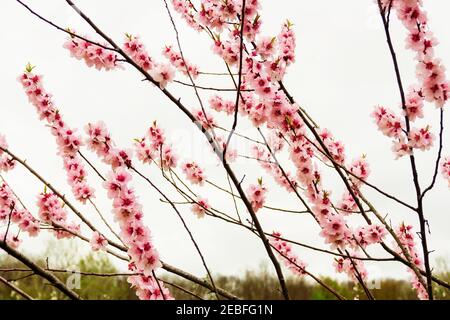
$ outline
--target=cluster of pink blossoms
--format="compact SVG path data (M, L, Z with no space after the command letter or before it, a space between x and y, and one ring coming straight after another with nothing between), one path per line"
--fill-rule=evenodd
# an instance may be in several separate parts
M130 150L120 149L116 148L112 140L106 127L104 122L100 121L94 124L88 123L85 127L85 131L89 137L86 142L89 149L97 154L105 163L109 165L114 169L124 166L129 167L131 166L132 151Z
M352 233L351 229L347 225L345 219L340 215L334 214L336 215L329 215L324 218L323 216L320 222L322 230L320 234L324 238L326 243L330 244L332 248L343 248L352 241ZM327 212L329 212L329 208L327 208Z
M416 247L415 238L412 226L401 223L395 231L395 232L401 243L405 247L415 266L420 269L423 269L423 262L419 255L418 251ZM408 268L408 272L410 272L412 279L412 284L417 293L418 297L424 300L428 299L428 294L426 288L422 284L415 273L411 268ZM404 256L403 252L399 248L398 253L403 256Z
M360 227L355 231L355 236L358 243L360 246L365 247L371 244L379 243L383 240L387 233L386 229L384 226L380 225L370 225L366 226Z
M191 1L181 0L172 0L172 3L174 8L181 16L186 22L189 26L190 26L195 30L200 31L204 29L200 26L195 17L196 15L193 5Z
M146 49L144 44L141 42L139 37L126 34L126 41L124 42L123 49L125 53L133 59L133 61L137 63L140 67L146 71L152 70L155 64L152 59L149 55Z
M144 45L139 38L128 34L126 34L126 39L124 43L123 48L124 52L133 59L134 62L140 66L143 70L148 71L150 75L155 81L159 83L159 88L164 89L167 85L167 84L173 81L175 74L173 67L169 64L161 63L155 63L148 53Z
M250 202L255 213L259 210L264 206L265 198L266 192L267 194L267 189L262 183L262 179L258 179L258 184L252 184L248 187L247 192L247 196Z
M19 204L20 202L12 191L7 183L3 181L0 185L0 225L7 225L15 224L21 232L26 232L30 237L34 237L38 235L40 231L40 221L33 216L29 211L24 208L20 208ZM0 172L6 172L11 170L15 167L15 163L14 159L6 154L2 149L8 150L8 145L4 136L0 135ZM5 239L7 244L15 249L21 244L21 240L19 237L20 232L16 234L8 227L7 228L8 232L5 237L6 230L0 232L0 239Z
M131 166L131 153L124 152L116 147L108 131L105 127L104 123L100 122L96 124L90 124L86 126L86 132L88 135L87 144L105 163L111 166L111 170L108 174L104 186L108 192L108 196L113 202L113 211L115 220L119 223L121 239L124 241L128 248L128 254L131 260L130 270L143 273L143 276L131 276L128 281L136 287L138 298L171 299L171 295L165 292L163 296L156 281L146 281L147 277L152 277L155 270L161 266L159 258L159 254L153 244L149 228L145 226L143 210L135 191L131 185L132 177L128 171ZM92 241L95 249L97 246L99 240L102 248L105 243L101 237L94 235Z
M3 171L5 172L11 170L15 167L15 163L14 159L5 153L2 149L6 150L8 149L8 145L4 136L0 134L0 172Z
M284 172L288 178L287 180L286 178L281 170L272 157L272 155L264 148L255 144L252 148L252 155L256 160L257 158L260 165L268 174L272 176L276 183L283 187L289 192L293 192L291 185L295 188L297 185L297 183L290 172Z
M209 210L210 207L208 201L204 198L197 198L195 203L192 205L191 210L198 218L202 218L204 217L207 210Z
M331 156L335 162L341 165L344 164L345 158L345 148L342 142L335 139L332 134L328 129L323 129L319 134L321 138L321 139L331 155ZM327 160L326 156L324 159Z
M285 94L280 90L277 82L283 78L286 66L294 62L295 51L295 37L290 23L286 23L278 37L274 38L256 36L257 47L249 53L244 52L242 89L250 90L243 93L239 103L239 112L244 116L248 116L254 125L259 127L266 125L269 130L277 132L290 140L290 156L297 169L297 177L307 191L307 196L313 203L313 210L320 223L322 230L321 235L334 247L357 246L353 238L353 233L341 215L333 214L333 208L328 192L321 189L321 176L313 160L315 153L312 145L305 137L305 127L298 113L299 108L296 104L291 104ZM229 19L237 18L234 13L238 11L233 5L238 1L230 1L230 7L225 9L213 1L208 1L208 5L203 8L198 22L210 28L215 28L220 31L223 26L221 17L225 16ZM218 54L229 64L236 67L239 57L239 33L231 30L226 41L226 35L216 39L212 50ZM273 160L270 154L258 146L254 146L253 153L263 168L272 175L279 184L292 192L292 186L297 187L297 182L288 175L288 180ZM334 160L339 164L344 164L345 158L345 150L343 144L335 139L328 130L322 130L320 136ZM220 96L213 96L210 100L210 105L213 110L231 115L234 111L235 104L231 101L224 101ZM368 176L368 166L360 162L353 165L354 173L364 179ZM255 200L255 208L259 208L260 202ZM278 56L270 60L277 52ZM348 207L354 208L354 204ZM213 15L215 10L219 11Z
M144 163L150 163L156 160L163 169L175 168L178 162L178 158L173 149L171 145L167 143L165 138L164 131L154 122L152 126L148 129L147 135L140 139L136 139L135 144L135 151L139 160Z
M449 84L445 74L445 68L439 59L435 57L434 48L437 44L437 41L428 27L427 15L422 8L422 1L418 0L397 0L389 1L383 0L382 5L385 9L392 5L393 10L395 10L399 19L408 31L408 35L406 39L406 48L410 49L416 53L415 58L417 62L416 69L416 75L419 82L418 86L411 86L405 96L404 114L410 122L414 122L417 118L423 118L423 113L424 101L434 103L436 107L443 108L449 97ZM435 137L430 131L429 126L422 128L411 128L409 133L406 132L405 124L392 111L378 106L372 116L374 117L379 129L388 137L394 138L392 149L397 158L411 154L413 149L428 150L433 144Z
M372 116L380 131L386 136L394 139L392 149L397 158L411 154L412 150L416 149L424 151L431 148L435 139L434 134L430 131L430 127L428 126L419 129L415 128L411 128L408 136L404 135L406 131L404 123L394 112L384 107L378 106L372 114Z
M192 64L187 61L185 62L183 59L182 55L174 50L172 46L166 46L163 50L163 54L177 70L181 72L186 75L190 75L193 79L197 78L199 74L199 70L197 66Z
M89 67L93 66L99 70L105 69L106 71L118 68L117 54L112 50L107 49L107 45L100 46L91 42L82 39L74 36L70 36L64 44L64 48L68 49L70 52L72 57L74 57L79 60L83 60ZM69 30L71 33L75 34L75 31ZM86 37L82 37L88 40Z
M69 238L75 237L72 233L79 233L80 229L80 225L74 222L67 222L68 215L66 210L62 204L60 200L56 194L44 192L38 196L37 205L39 209L39 216L42 221L50 224L56 227L54 231L55 235L58 239ZM61 227L65 229L58 229L58 227ZM64 230L67 229L68 231Z
M434 48L438 43L433 34L428 27L427 14L422 10L422 0L394 0L392 4L397 13L399 19L408 31L408 35L406 41L406 46L416 53L417 67L417 74L420 84L422 98L429 102L435 103L436 107L443 107L446 102L449 98L449 83L446 78L445 73L445 69L440 60L435 57Z
M297 275L304 275L305 273L306 264L298 258L292 250L292 245L285 241L280 239L281 233L277 232L273 232L272 236L269 239L269 243L277 250L278 254L284 263L287 268L292 272Z
M350 181L352 182L355 193L357 193L358 189L362 186L363 182L366 181L370 173L370 168L365 156L355 159L351 164L349 170L352 175L350 177ZM358 208L354 198L348 190L346 190L343 195L341 200L338 205L338 207L343 215L348 215Z
M294 62L296 41L291 23L287 22L277 37L260 36L258 27L255 34L246 35L246 39L253 42L251 47L245 46L243 53L242 90L238 108L241 115L248 118L256 127L266 126L271 136L277 135L288 141L290 157L296 169L296 179L288 172L283 173L268 151L257 145L253 147L252 154L264 170L270 174L279 185L292 192L294 188L302 188L312 203L312 210L322 229L321 236L333 247L358 249L358 245L353 231L347 224L343 216L350 214L350 209L354 209L356 204L350 194L346 194L348 211L343 214L336 212L328 191L323 190L321 176L314 158L318 157L329 163L328 158L321 153L317 154L314 146L306 136L306 128L299 114L299 106L291 103L280 87L279 82L283 79L287 67ZM203 6L199 11L197 23L221 33L214 39L213 52L217 54L235 70L238 65L240 53L240 40L238 28L234 30L224 29L224 21L236 21L236 25L240 24L237 17L240 1L229 1L225 3L220 1L202 1ZM320 137L334 161L340 165L345 165L345 149L343 144L334 138L328 130L321 130ZM226 101L218 96L214 96L209 100L211 109L230 115L234 114L235 105L234 101ZM365 160L358 160L349 166L354 174L362 180L366 179L370 171ZM371 244L382 239L385 233L380 229L378 240L374 235L374 231L368 228L363 233L366 242ZM273 153L283 148L282 140L274 138L270 144ZM248 19L255 19L258 5L256 0L250 7L250 11L254 16L249 15ZM355 178L350 178L356 191L361 185L361 181ZM258 16L258 24L262 23Z
M13 232L6 233L6 231L2 231L4 230L0 231L0 238L2 242L4 238L6 243L10 248L16 249L21 245L22 241L19 237L18 235L11 233ZM6 234L6 238L5 235Z
M167 84L173 81L175 75L175 71L172 65L164 63L155 63L146 50L145 46L138 37L126 34L126 39L123 46L123 50L139 67L148 72L153 79L158 83L160 88L163 89L167 86ZM119 67L117 54L113 51L76 37L71 37L64 45L71 53L72 56L80 60L84 60L88 66L94 66L100 70L104 69L107 71L115 69ZM168 54L172 63L177 67L181 67L180 63L178 59L174 59L175 53L169 50ZM191 71L195 74L199 72L194 66Z
M444 158L441 164L441 171L444 178L449 184L449 188L450 186L450 157L445 157L447 158Z
M202 127L206 129L210 129L217 125L212 115L203 111L204 110L198 109L192 112L197 121L201 124Z
M217 0L201 0L201 7L196 18L203 25L218 32L222 32L227 23L237 21L238 17L242 12L242 1L236 0L229 0L225 1ZM246 1L246 5L244 14L245 18L245 24L247 24L250 29L257 15L257 10L259 7L259 1L255 0L250 1Z
M334 263L335 269L338 273L344 273L348 275L354 282L358 281L357 278L362 278L360 279L364 281L367 279L368 275L367 271L364 265L361 260L352 258L345 257L340 257L335 259ZM355 254L351 255L356 258Z
M178 159L170 144L166 144L166 140L163 129L161 128L154 122L152 126L149 129L146 136L140 139L136 139L135 144L135 151L139 160L143 163L150 163L153 161L158 161L161 168L166 169L177 167ZM185 161L181 166L182 171L190 182L194 184L203 185L206 178L203 170L195 161ZM199 218L203 218L206 212L210 207L207 200L200 197L191 205L191 211Z
M281 33L278 35L279 47L279 55L281 59L285 62L287 66L295 62L295 53L296 41L295 34L292 29L292 25L288 20L283 26Z
M272 152L276 153L281 151L284 147L285 143L285 141L280 133L274 130L269 133L269 136L267 140L267 143L270 148Z
M18 78L23 87L28 97L30 102L34 105L41 120L45 120L51 129L51 132L54 136L59 150L59 153L63 160L69 184L76 199L83 203L94 196L94 191L87 183L86 179L87 173L78 152L82 144L81 137L76 133L76 129L70 128L64 121L59 111L55 105L51 94L44 89L42 81L42 76L33 74L32 67L28 65L25 72Z
M233 114L235 110L235 103L229 100L224 100L221 96L217 95L213 95L209 100L210 107L214 110L218 112L224 112L229 115Z
M129 276L128 281L131 285L132 288L136 288L136 294L140 300L173 300L173 299L168 289L164 287L162 282L156 279L152 276Z
M34 218L32 214L26 209L19 208L19 202L14 194L7 184L3 182L0 185L0 224L4 224L6 225L11 223L16 224L20 231L27 232L29 236L33 237L37 236L40 231L40 224L38 220ZM14 242L17 244L19 242ZM12 230L9 231L12 233Z
M194 162L190 161L192 162L186 162L182 165L182 169L187 178L191 183L196 184L203 185L204 183L205 178L203 170L199 167L199 165Z
M95 231L92 236L90 242L93 251L105 250L108 244L108 242L106 238L102 235L99 232Z

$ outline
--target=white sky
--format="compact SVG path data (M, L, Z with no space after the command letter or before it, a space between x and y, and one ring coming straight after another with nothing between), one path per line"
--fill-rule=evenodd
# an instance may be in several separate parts
M118 145L129 148L133 138L141 137L155 119L162 126L182 157L201 161L209 156L203 138L182 114L157 90L144 83L135 71L127 67L123 71L99 72L70 57L62 46L66 36L38 20L15 1L0 1L0 40L3 48L0 54L0 84L2 100L0 107L0 133L6 135L11 149L39 171L60 190L69 194L61 159L57 157L55 143L47 128L38 119L16 79L28 61L37 66L36 72L45 75L45 86L53 94L64 117L71 126L81 129L86 123L101 120L105 121ZM322 126L328 128L345 143L348 157L353 158L363 153L367 154L372 170L370 181L410 203L414 203L414 193L407 159L395 161L390 150L390 142L377 131L369 115L377 103L396 109L400 103L392 66L380 20L372 0L320 1L262 1L263 30L265 34L276 35L287 17L294 23L297 37L297 63L289 69L285 83L296 99ZM174 33L162 1L96 1L78 0L77 5L120 44L125 32L140 35L153 57L160 61L160 51L165 44L175 44ZM199 220L193 217L188 207L180 207L204 254L213 273L238 274L244 270L258 267L262 261L268 261L260 240L237 227L231 226L210 218ZM135 176L134 182L145 208L146 219L164 261L199 275L204 274L201 262L178 219L169 206L160 202L158 195ZM450 202L447 184L439 178L435 189L426 202L426 213L431 226L430 248L436 252L431 257L449 257ZM258 214L266 231L278 230L292 239L326 248L315 224L310 217L263 210ZM225 72L224 65L210 50L211 42L203 35L198 35L177 18L186 57L205 71ZM89 27L61 0L27 0L28 5L60 25L94 36ZM425 1L430 20L430 28L441 42L436 52L446 65L450 65L450 50L448 18L449 2L444 0ZM44 188L21 167L5 176L31 210L35 210L35 197ZM406 87L415 83L412 54L403 49L405 34L404 29L395 18L392 24L393 34ZM394 225L404 220L416 225L417 217L367 189L367 195L381 212L388 214ZM297 252L313 273L333 275L332 257L297 247ZM270 178L265 178L270 190L266 204L302 210L297 199L278 190ZM232 198L207 187L194 189L209 199L211 204L234 214ZM387 263L379 266L368 265L369 272L376 276L406 277L404 266ZM422 183L430 182L436 152L433 148L428 154L419 154L418 161ZM234 166L240 177L246 173L245 183L255 182L262 174L254 162L244 162ZM97 189L97 203L111 220L110 205L94 173L90 172L89 180ZM191 91L175 84L168 87L188 105L197 108L197 101ZM228 186L221 168L209 161L205 168L208 177L222 186ZM232 87L230 79L201 77L196 84ZM343 191L342 183L327 174L327 185L337 200ZM427 120L436 131L438 114L434 106L427 105L425 110ZM157 169L147 167L142 170L156 182L163 183ZM44 247L34 240L26 243L25 250L38 252ZM78 205L93 221L98 222L94 212L87 206ZM248 132L248 126L243 121L239 131L258 137L254 131ZM169 190L173 200L180 200L166 184L162 189ZM106 166L96 161L101 171L106 172ZM448 139L443 153L450 154ZM212 93L202 91L205 101ZM84 151L93 160L95 155Z

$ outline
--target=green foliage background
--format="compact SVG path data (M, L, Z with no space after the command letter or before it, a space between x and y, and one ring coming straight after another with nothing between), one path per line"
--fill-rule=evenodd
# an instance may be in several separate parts
M48 266L53 269L71 269L75 266L80 272L88 272L110 274L119 272L105 253L89 253L80 257L79 250L72 245L63 245L52 243L48 252L33 260L43 267ZM240 277L215 275L216 285L245 299L280 299L281 295L276 290L279 281L269 273L266 267L262 266L258 271L247 271ZM126 300L136 300L134 291L127 282L126 276L103 277L80 275L80 289L74 290L84 299L96 300L101 299ZM13 281L11 282L36 299L66 299L66 297L40 277L34 275L30 272L8 272L0 271L0 276ZM301 278L291 276L287 278L287 283L292 299L321 300L336 298L323 288ZM382 279L379 289L371 290L376 299L416 299L415 293L407 281L391 279ZM202 287L178 277L166 274L161 277L166 281L186 289L191 293L185 292L171 285L167 284L176 299L214 299L215 295ZM365 299L364 292L353 283L336 281L328 277L323 277L321 279L348 299ZM0 269L26 269L21 263L6 255L0 255ZM22 297L0 282L0 300L17 299L22 299ZM441 259L437 273L441 279L450 282L450 272L445 262ZM449 299L450 291L435 285L436 299ZM70 274L64 273L55 273L59 278L66 281ZM50 255L51 259L47 260Z

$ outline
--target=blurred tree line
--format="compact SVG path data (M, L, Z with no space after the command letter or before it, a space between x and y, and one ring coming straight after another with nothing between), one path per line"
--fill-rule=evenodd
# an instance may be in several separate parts
M80 256L78 248L52 243L49 247L51 251L41 255L45 258L35 258L34 261L45 268L71 270L82 272L108 274L119 273L116 266L111 262L106 254L90 252ZM258 271L246 271L241 277L215 275L215 285L246 299L280 299L281 295L273 289L278 287L278 281L263 265ZM79 282L79 289L73 289L84 299L96 300L101 299L126 300L136 300L134 291L127 282L127 276L105 276L81 275L74 280ZM16 260L2 253L0 257L0 275L36 299L65 299L66 297L44 280L28 271L1 271L7 269L26 269L26 267ZM176 276L164 274L161 278L171 290L176 299L215 299L214 294L206 289ZM292 299L313 300L337 299L323 287L298 277L287 276L287 284ZM392 279L382 279L379 283L379 289L373 289L372 292L376 299L416 299L415 293L408 281ZM348 299L366 299L362 289L353 283L333 280L329 277L321 277L323 281ZM0 300L17 299L23 298L0 281ZM441 259L437 276L450 283L450 272L445 262ZM435 285L436 299L449 299L450 291ZM61 272L55 274L65 282L74 274ZM179 287L185 288L188 292L179 289ZM49 255L51 259L49 264Z

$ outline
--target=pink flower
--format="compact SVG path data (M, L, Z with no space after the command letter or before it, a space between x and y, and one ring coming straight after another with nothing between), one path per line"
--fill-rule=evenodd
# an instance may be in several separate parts
M87 173L81 160L78 153L82 144L81 137L75 132L78 131L67 126L63 119L61 114L54 105L51 94L47 93L43 87L42 76L36 75L32 73L33 67L28 64L24 73L19 77L19 81L22 85L30 101L35 107L41 120L45 120L49 125L51 132L55 137L59 150L59 154L62 158L64 162L64 168L66 172L69 185L71 186L72 192L77 200L83 203L94 197L94 189L89 186L86 179ZM2 162L0 157L0 168Z
M97 232L94 232L92 237L90 241L91 246L93 251L106 250L106 246L108 245L108 242L103 235L102 235L96 231Z
M85 131L88 136L86 140L87 145L89 149L97 153L98 156L103 157L109 154L111 147L111 139L110 134L106 128L105 122L100 121L96 123L90 123L85 126Z
M17 236L13 234L11 233L13 232L9 232L6 237L6 244L10 247L14 249L17 249L20 245L22 242L22 240ZM0 231L0 238L2 242L5 237L5 231L1 230L3 231Z
M449 183L449 188L450 186L450 157L446 157L442 160L441 165L441 172L445 180Z
M254 42L255 39L257 35L260 32L262 23L259 15L257 15L253 18L249 17L250 16L245 16L244 27L243 33L245 38L250 41ZM235 32L238 33L237 29Z
M409 143L412 148L419 149L423 151L428 150L432 147L435 137L430 131L428 125L426 128L416 129L417 128L412 128L409 135L410 141Z
M358 228L355 232L355 237L357 241L358 244L364 247L371 244L380 243L383 239L386 236L387 232L385 227L381 225L370 225Z
M413 263L419 268L423 268L423 262L417 250L415 241L415 237L412 225L406 225L403 223L396 228L395 232L398 238L408 253L411 258ZM410 268L408 268L408 271L411 275L411 280L413 288L416 290L419 299L428 299L427 289L425 288L417 277L414 271ZM403 252L399 247L398 253L403 256L404 256ZM424 276L421 280L425 281Z
M384 107L378 106L372 114L372 118L373 117L377 125L379 130L385 135L389 137L398 138L402 132L403 124L399 117L398 117L390 110Z
M152 276L129 276L128 281L131 285L131 286L136 288L136 293L140 300L173 300L173 298L170 294L167 288L165 288L160 280L155 280ZM159 281L159 283L155 282Z
M397 159L406 155L410 155L412 152L412 151L409 144L407 143L405 138L401 137L398 141L394 141L391 149L394 153Z
M281 33L278 35L279 49L279 54L282 60L288 65L289 65L295 62L295 54L296 40L295 35L292 29L292 25L288 20L283 26Z
M141 162L146 163L150 163L154 160L161 159L162 152L167 156L172 155L173 159L169 157L165 161L163 160L162 162L166 167L171 165L176 164L176 156L172 154L172 150L170 145L164 147L164 152L161 151L161 147L164 145L165 141L164 131L154 122L152 126L149 129L147 135L140 139L135 139L135 150L138 158Z
M435 103L436 107L442 108L449 98L449 84L445 76L445 69L442 65L439 59L435 59L434 47L439 43L428 28L427 14L421 8L423 2L416 0L403 1L393 1L393 8L397 11L397 15L408 31L408 35L406 41L406 47L416 52L417 68L417 76L419 80L423 95L426 101Z
M124 43L123 48L124 52L133 59L133 61L137 63L140 67L146 71L152 70L154 67L154 63L152 59L147 52L145 47L143 43L141 42L139 37L133 36L126 33L126 39Z
M272 236L269 238L269 242L275 249L287 268L292 272L297 275L301 276L306 274L306 264L298 258L292 250L291 244L285 241L280 239L281 235L279 232L273 232Z
M103 184L108 193L108 197L112 200L114 218L118 223L120 227L120 235L128 248L128 253L131 259L130 265L134 271L142 273L146 276L151 276L154 270L161 266L158 253L152 242L150 231L143 223L144 214L139 199L130 183L132 178L129 172L131 164L131 152L117 148L103 125L95 125L93 126L88 126L87 130L91 140L90 144L95 150L99 150L98 154L101 156L103 161L111 167L111 171L108 174L106 180ZM160 143L164 140L162 133L154 123L149 132L149 140L152 145L156 144L158 149L162 147ZM159 298L155 295L148 295L150 291L146 288L140 286L142 282L134 283L136 287L136 294L141 298ZM171 166L175 166L176 162L170 150L165 150L163 145L161 150L162 154L162 161ZM105 141L107 141L108 148L104 149Z
M210 129L216 125L216 123L213 117L209 114L206 114L202 111L204 110L198 109L200 110L195 110L192 112L194 116L197 120L202 126L202 127L206 129Z
M182 169L185 174L187 178L191 183L196 184L203 185L205 178L203 172L203 170L194 162L184 162L186 163L182 164Z
M223 40L217 39L214 43L213 48L213 52L221 57L228 65L232 66L236 66L239 64L240 52L240 42L233 39L233 41L227 40Z
M417 77L422 81L423 93L426 101L431 102L435 102L437 107L442 107L448 99L449 91L449 84L445 77L445 68L439 59L435 59L428 57L417 64Z
M423 118L423 101L424 99L420 90L417 90L413 88L410 88L410 90L407 95L406 98L406 102L405 106L406 108L406 114L408 117L410 121L414 121L418 118Z
M360 276L362 280L366 280L368 275L364 265L362 261L357 259L340 257L340 258L335 259L334 263L335 269L338 273L346 273L351 280L357 283ZM358 256L354 253L352 253L351 256Z
M147 163L151 163L154 158L156 155L156 150L153 149L149 142L148 142L146 137L144 137L140 139L135 139L134 148L137 157L141 162L145 164Z
M253 184L248 187L247 191L247 195L250 202L255 213L264 206L265 199L265 195L267 191L266 187L262 185L262 179L259 179L258 183L257 185Z
M194 204L192 205L191 210L197 217L198 218L204 218L205 214L206 211L209 210L210 207L207 200L203 198L198 198Z
M278 152L282 150L284 146L285 142L281 133L275 131L271 131L267 140L268 144L273 152Z
M5 153L2 149L6 150L8 149L8 145L4 136L0 134L0 172L2 171L6 172L13 169L15 166L15 161Z
M126 169L120 168L117 169L109 173L106 180L103 184L105 188L108 192L108 198L113 199L119 195L122 189L126 189L128 182L131 181L131 176Z
M362 183L360 180L366 181L370 173L370 168L365 156L355 159L352 163L350 168L350 172L354 175L360 179L356 179L355 177L351 177L352 182L357 186L361 185Z
M175 76L175 72L171 65L167 64L157 64L150 72L150 74L155 81L159 83L159 87L164 90L168 83L172 82Z
M191 1L187 0L172 0L173 6L175 10L176 11L181 14L182 18L186 21L188 25L192 27L194 30L199 31L204 30L201 26L197 21L193 7Z
M345 220L340 216L338 215L328 216L328 219L323 219L321 223L322 229L320 235L325 238L326 243L330 243L333 248L341 248L345 246L351 238L351 232L346 225Z
M225 158L227 162L232 162L236 160L237 156L237 150L230 145L228 146L227 146ZM216 136L216 141L218 145L219 149L219 153L222 157L222 155L227 143L226 138L222 136Z
M55 224L75 233L79 232L81 226L72 222L67 222L67 211L62 205L59 198L55 194L51 193L41 193L38 197L37 205L39 209L39 216L41 220L50 224ZM58 229L54 229L54 234L58 239L75 237L74 235L67 231Z
M275 37L270 37L264 36L259 39L256 43L256 49L259 55L264 59L266 59L270 57L274 54L276 46L276 42L277 38Z
M128 149L124 150L125 149L112 148L109 153L103 158L104 162L110 165L114 168L123 167L128 167L128 168L132 166L132 150Z
M345 148L342 142L335 140L333 136L327 129L323 129L320 133L320 136L323 142L324 143L335 162L339 164L343 164L345 160ZM326 156L324 160L327 160Z
M346 191L343 196L341 200L338 205L338 208L341 209L341 213L344 215L349 215L353 213L357 208L357 205L353 197L350 193L351 192Z
M169 60L173 67L174 67L179 71L186 75L190 75L193 79L197 78L199 74L199 70L197 66L190 64L187 60L185 64L185 62L182 57L181 54L175 51L174 50L172 46L166 46L163 51L163 55Z
M68 49L70 52L72 57L74 57L79 60L84 60L89 67L94 66L96 69L101 70L103 69L107 71L118 68L118 58L116 52L112 51L100 46L78 38L74 36L70 36L64 44L64 48ZM75 34L74 30L70 30L71 32ZM107 47L107 43L103 46ZM86 36L83 38L87 38Z
M235 109L235 103L231 101L224 101L221 96L216 95L211 97L209 101L210 107L214 110L218 112L224 112L229 115L233 114Z
M163 169L175 168L177 165L178 158L173 149L171 145L164 144L162 147L161 155L159 155L160 165Z
M262 125L267 122L269 113L268 106L263 102L258 102L252 94L248 93L244 93L243 95L246 103L241 102L239 106L240 108L239 110L241 114L248 117L252 121L253 125L258 127ZM234 104L232 104L232 110L234 110Z
M29 236L33 237L37 235L40 231L40 224L38 220L34 218L32 214L28 210L19 208L19 204L20 202L15 195L8 185L4 181L0 185L0 223L12 223L17 224L20 230L24 232L27 232Z

